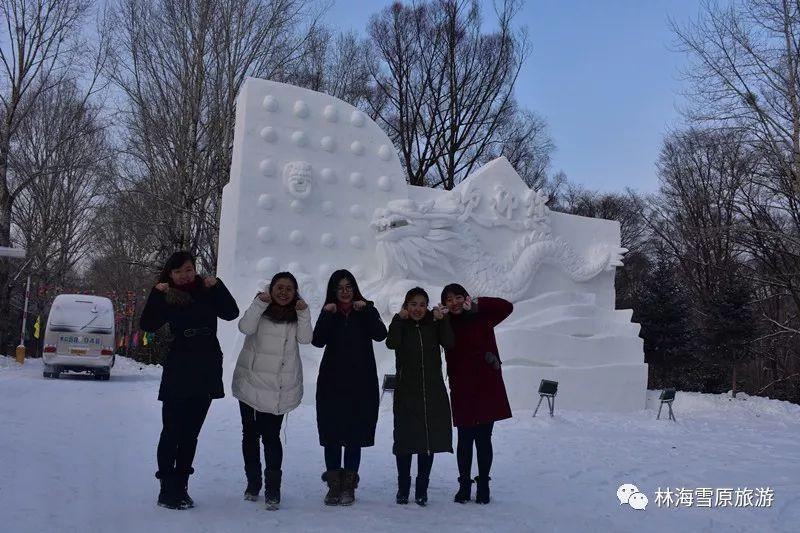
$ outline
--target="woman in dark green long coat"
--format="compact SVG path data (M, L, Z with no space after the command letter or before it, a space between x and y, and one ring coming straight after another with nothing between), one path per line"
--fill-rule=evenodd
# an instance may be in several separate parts
M452 347L454 339L449 319L438 306L432 311L428 310L429 295L422 289L417 287L408 292L401 311L395 315L389 328L386 343L387 347L395 351L397 380L394 396L394 441L393 452L396 456L398 472L398 489L396 500L398 504L407 504L410 487L410 474L412 454L418 454L418 471L415 488L415 503L425 506L427 499L427 490L434 452L452 452L452 430L450 405L442 374L441 347Z

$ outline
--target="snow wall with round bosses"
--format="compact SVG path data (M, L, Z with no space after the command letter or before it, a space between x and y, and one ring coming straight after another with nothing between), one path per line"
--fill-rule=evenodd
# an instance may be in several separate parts
M504 377L513 410L533 409L539 399L537 391L541 378L560 381L556 406L567 409L617 411L644 409L648 372L638 325L631 322L631 311L614 309L614 272L622 259L619 223L550 212L544 193L529 189L504 157L489 162L450 191L409 186L392 143L380 127L361 111L331 96L281 83L252 78L246 81L238 99L231 176L223 194L217 274L229 286L243 312L276 272L289 270L298 278L301 294L310 305L314 323L322 307L327 281L334 269L346 268L354 274L366 298L374 301L387 326L409 287L422 286L437 304L442 287L451 281L464 285L472 296L499 296L514 302L514 313L496 329ZM220 323L220 338L225 354L225 380L227 388L243 338L234 323ZM304 402L313 402L321 351L309 345L301 347L305 384ZM394 373L394 355L381 344L375 344L379 374Z

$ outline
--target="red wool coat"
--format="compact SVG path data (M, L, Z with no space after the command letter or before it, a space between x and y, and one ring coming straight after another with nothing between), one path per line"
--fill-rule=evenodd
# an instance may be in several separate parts
M501 298L480 297L473 309L451 317L451 323L455 338L455 345L445 352L449 382L453 421L455 427L469 427L510 418L512 415L502 375L502 371L499 367L499 356L493 328L510 315L513 309L513 304ZM497 358L498 363L487 362L487 352Z

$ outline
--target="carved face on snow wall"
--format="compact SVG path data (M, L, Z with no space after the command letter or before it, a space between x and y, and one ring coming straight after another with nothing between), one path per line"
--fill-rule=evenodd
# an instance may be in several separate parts
M308 198L311 193L313 180L311 165L303 161L293 161L285 165L283 174L284 184L289 194L298 199L303 199Z

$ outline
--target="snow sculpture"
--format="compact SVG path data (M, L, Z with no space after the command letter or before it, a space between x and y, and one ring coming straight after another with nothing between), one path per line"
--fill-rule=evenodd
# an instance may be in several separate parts
M284 168L284 183L290 195L298 199L306 199L311 193L311 187L313 179L311 171L311 165L303 161L293 161L286 164Z
M390 140L377 125L355 108L330 96L279 83L250 78L246 81L238 101L231 178L223 193L218 270L243 308L277 271L293 271L314 314L320 313L329 274L340 267L353 271L367 297L373 299L388 323L407 289L418 285L426 288L435 304L443 284L456 281L475 295L501 296L515 303L515 311L496 331L513 410L534 408L540 378L559 380L558 408L630 411L644 408L647 377L638 325L630 323L631 312L614 310L614 271L623 257L618 223L550 212L543 192L528 189L504 157L490 162L450 191L408 186ZM234 324L221 323L220 337L226 357L226 373L229 377L243 339ZM320 351L304 345L305 400L313 402ZM393 353L376 344L379 373L394 373ZM283 186L271 176L283 168Z

